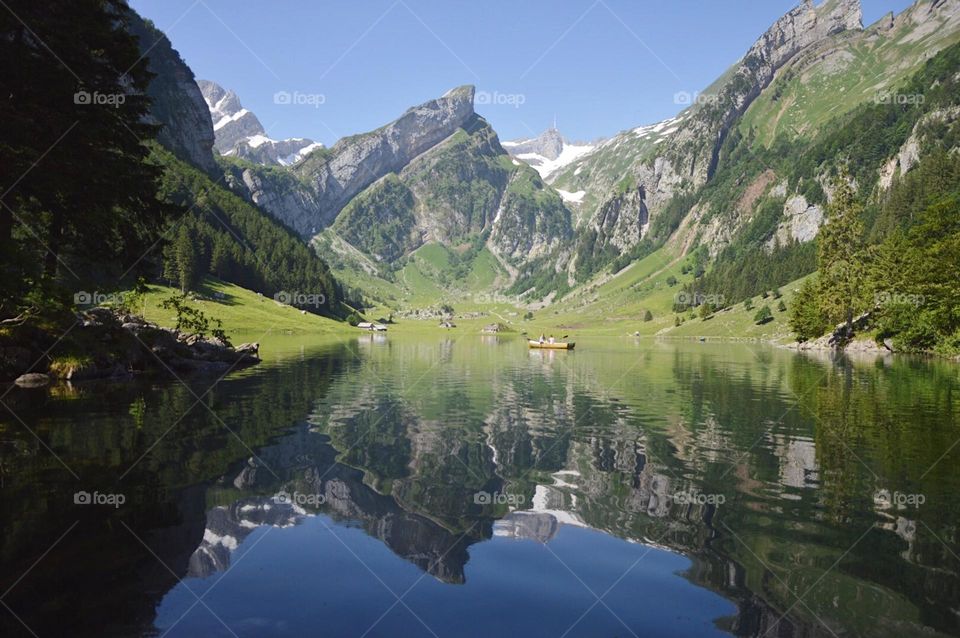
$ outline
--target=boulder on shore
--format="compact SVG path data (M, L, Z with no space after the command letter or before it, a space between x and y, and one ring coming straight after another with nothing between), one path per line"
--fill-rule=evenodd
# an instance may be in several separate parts
M49 375L41 373L28 373L20 376L15 380L15 384L20 387L29 388L43 387L50 383L50 379Z

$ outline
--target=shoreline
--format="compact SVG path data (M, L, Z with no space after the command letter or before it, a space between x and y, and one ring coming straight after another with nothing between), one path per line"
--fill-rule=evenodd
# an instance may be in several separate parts
M225 373L233 369L240 369L260 363L259 343L246 343L236 346L212 337L182 333L150 323L139 316L105 308L93 308L77 313L72 323L65 322L59 337L54 337L53 325L41 326L28 323L10 326L0 340L0 381L11 382L20 387L41 387L56 381L79 381L129 378L141 374L157 374L174 377L197 373Z

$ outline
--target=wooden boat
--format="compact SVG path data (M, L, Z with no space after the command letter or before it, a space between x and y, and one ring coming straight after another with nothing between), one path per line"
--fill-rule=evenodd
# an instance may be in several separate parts
M546 349L569 350L574 349L576 343L570 342L558 342L550 343L546 341L542 342L535 340L528 340L529 348L534 349Z

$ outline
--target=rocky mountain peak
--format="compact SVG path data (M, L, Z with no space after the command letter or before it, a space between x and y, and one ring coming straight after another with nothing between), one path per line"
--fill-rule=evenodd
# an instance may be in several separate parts
M413 160L434 147L461 129L473 129L484 121L473 111L475 88L468 84L453 89L436 98L409 109L397 119L373 131L350 136L339 140L325 155L308 159L292 167L295 174L307 185L306 190L295 195L277 191L252 171L245 171L243 180L254 201L308 238L329 225L345 205L355 196L372 184L391 173L398 173ZM493 143L502 152L494 134Z
M215 82L207 80L198 80L197 82L210 113L215 137L214 147L220 155L240 157L264 165L287 165L295 163L322 145L305 138L292 138L284 140L274 140L268 137L265 130L256 115L243 107L237 94L231 90L227 90Z
M509 146L509 150L513 155L526 154L536 154L550 160L556 160L561 154L566 143L566 141L558 129L551 127L536 137L529 139L505 143L505 146Z
M779 67L799 51L832 35L843 31L863 29L861 0L826 0L819 6L814 5L813 0L804 0L801 4L780 18L756 41L747 54L746 59L755 56L775 68Z
M503 146L511 156L525 162L538 171L543 179L548 179L563 168L596 148L596 144L588 144L572 143L564 138L558 129L554 126L534 138L504 142Z
M222 117L234 115L243 109L239 98L235 92L226 90L217 83L207 80L198 80L197 83L206 102L211 113L213 122L219 121Z
M471 109L475 96L475 86L471 85L464 85L448 90L440 99L461 100L468 101L471 105Z

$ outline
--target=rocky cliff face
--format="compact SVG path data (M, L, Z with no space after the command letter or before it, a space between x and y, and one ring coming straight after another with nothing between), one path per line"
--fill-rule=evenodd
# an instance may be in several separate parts
M372 184L390 173L399 172L413 159L453 134L474 116L473 105L474 87L466 86L452 90L440 98L410 109L395 121L375 131L345 138L328 150L315 153L294 167L293 173L301 183L296 193L277 188L268 174L252 170L244 171L241 182L246 184L253 201L307 238L330 225L350 200Z
M492 252L509 267L549 253L572 239L570 216L559 195L543 183L535 171L507 154L490 125L473 111L474 87L465 86L411 109L395 121L375 131L345 138L328 150L317 152L287 171L235 168L232 175L233 183L259 205L308 239L323 231L322 244L360 252L375 262L392 263L429 242L458 247L482 237Z
M784 206L784 216L775 233L768 243L768 249L777 246L785 246L793 242L807 243L815 238L824 222L824 212L820 206L808 203L807 199L802 195L794 195L787 200Z
M641 187L629 190L612 198L603 204L595 219L595 227L598 233L597 241L603 244L616 246L619 251L626 250L639 242L646 228L649 218L649 213L645 200L645 193Z
M777 71L801 52L841 32L862 28L859 0L829 0L816 7L811 0L805 1L782 17L756 41L741 61L726 74L723 81L711 87L689 108L674 119L623 133L572 165L553 182L559 187L571 190L586 190L585 222L602 240L595 243L595 250L627 250L643 237L643 224L657 216L674 196L700 187L708 181L716 169L720 150L731 128L773 79ZM633 205L635 210L625 210L621 194L624 181L635 181L641 196Z
M816 7L811 0L804 0L800 5L782 17L756 41L735 69L731 78L721 85L714 94L708 94L702 105L695 107L690 117L667 143L666 155L677 157L676 166L691 166L686 175L695 185L703 184L712 174L715 168L720 148L732 124L772 80L777 70L803 50L843 31L862 29L862 14L859 0L829 0Z
M321 227L328 225L349 200L375 181L392 172L398 172L417 156L431 148L453 134L473 117L474 86L465 86L450 91L440 98L410 109L397 120L378 130L340 140L326 157L310 160L297 167L296 173L313 186L319 203L318 220Z
M210 115L192 72L164 34L131 10L128 14L129 30L138 37L141 51L148 58L148 68L155 76L148 89L148 94L152 101L151 116L161 127L157 140L180 159L189 163L210 175L216 175L219 171L212 152L214 136Z
M254 113L242 107L239 97L233 91L229 91L214 82L201 79L198 84L211 115L215 137L215 148L220 155L237 157L264 165L288 165L298 162L311 152L323 146L306 138L293 138L282 140L275 140L268 137L260 121Z

